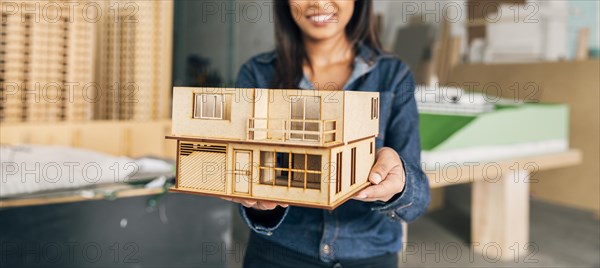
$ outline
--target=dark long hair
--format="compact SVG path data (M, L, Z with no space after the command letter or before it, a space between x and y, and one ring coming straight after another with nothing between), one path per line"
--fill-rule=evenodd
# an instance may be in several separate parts
M276 63L276 76L274 82L275 86L282 88L296 88L302 78L303 72L303 61L310 62L303 43L301 30L292 17L289 0L275 0L274 9L275 34L276 42L276 52L277 56ZM373 7L372 0L356 0L355 5L354 12L348 24L345 29L347 38L351 45L356 50L357 43L362 43L376 50L381 50L381 45L377 34L375 20L373 13Z

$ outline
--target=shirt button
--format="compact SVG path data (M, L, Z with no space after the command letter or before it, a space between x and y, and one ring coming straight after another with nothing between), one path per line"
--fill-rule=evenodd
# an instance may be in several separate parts
M330 255L330 249L329 245L325 244L323 247L323 252L328 255L329 253Z
M333 268L342 268L343 267L341 263L337 263L333 265Z
M396 216L397 215L393 212L391 212L388 214L391 218L395 218Z
M267 234L267 236L272 236L272 232L269 231Z

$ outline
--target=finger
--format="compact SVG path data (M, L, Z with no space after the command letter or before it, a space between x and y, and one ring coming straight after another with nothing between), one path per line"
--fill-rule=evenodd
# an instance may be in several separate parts
M397 153L392 149L385 148L378 151L377 158L376 162L371 169L369 176L369 181L376 185L380 183L387 177L389 172L397 166L401 165L401 161Z
M223 199L236 203L241 203L241 199L233 198L228 198L220 197Z
M256 205L255 207L258 209L265 210L272 210L276 208L277 207L277 203L268 201L259 201Z
M250 208L254 207L257 203L257 201L253 200L239 200L241 201L240 203L245 207Z
M400 192L404 189L405 180L403 174L398 174L392 171L384 181L377 185L370 186L359 192L355 197L358 200L370 202L375 201L388 201L396 194Z
M254 207L261 203L253 200L247 200L235 198L220 197L221 199L232 202L236 203L240 203L246 207ZM275 204L275 208L277 206L282 206L280 207L286 208L290 205L287 204L279 203L268 202L265 207L261 207L265 210L275 209L273 208L269 208L273 205L269 203L271 203Z
M234 198L228 198L226 199L230 199L231 202L238 203L243 204L241 203L245 200L244 199Z

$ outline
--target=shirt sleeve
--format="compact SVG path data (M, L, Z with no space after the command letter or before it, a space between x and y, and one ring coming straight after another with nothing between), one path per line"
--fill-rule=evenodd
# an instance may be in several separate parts
M420 162L421 146L420 148L419 117L416 102L414 97L415 85L413 76L406 66L402 72L404 74L397 86L395 87L391 115L385 135L384 146L392 148L398 153L402 161L404 168L406 180L404 189L387 202L374 202L372 210L385 214L393 220L407 222L413 221L425 212L429 204L430 196L428 179L421 168Z
M238 205L240 214L245 223L247 224L250 229L257 233L267 235L271 235L283 221L288 213L289 207L287 208L277 207L276 209L272 210L263 211L245 207L241 205ZM259 86L250 64L246 63L241 67L236 80L236 88L255 88Z

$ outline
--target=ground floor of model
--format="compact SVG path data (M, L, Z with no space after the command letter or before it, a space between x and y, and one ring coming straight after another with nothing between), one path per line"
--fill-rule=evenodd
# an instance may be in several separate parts
M228 142L210 142L183 140L178 140L177 178L176 190L234 197L251 198L317 206L333 204L368 183L367 177L374 159L374 137L343 145L322 148L316 147L288 146L265 144L252 144Z

